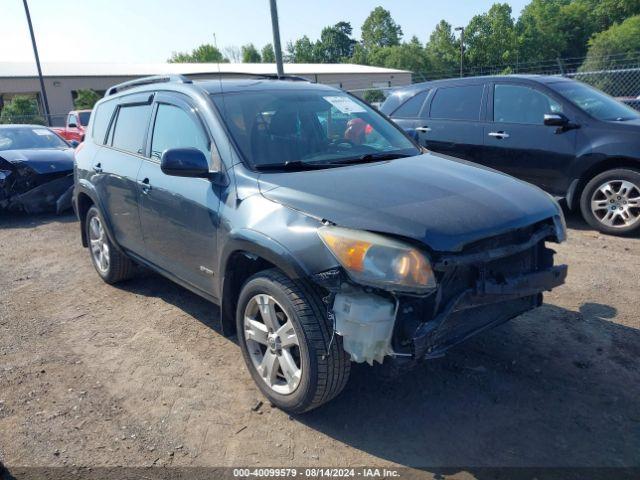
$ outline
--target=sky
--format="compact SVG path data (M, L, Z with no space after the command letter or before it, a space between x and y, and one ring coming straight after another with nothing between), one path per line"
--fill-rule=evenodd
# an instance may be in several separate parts
M203 43L213 43L215 34L218 46L224 53L224 47L254 43L258 49L272 41L272 33L268 0L28 0L36 36L41 62L92 62L157 63L166 61L174 51L187 51ZM351 22L356 39L360 37L360 27L372 9L380 5L389 10L397 23L401 25L406 40L415 34L422 42L426 42L432 30L442 18L454 26L466 25L473 16L489 9L495 0L312 0L278 0L278 6L282 46L306 34L313 40L318 38L323 27L345 20ZM22 0L0 0L0 23L2 27L0 46L0 62L30 62L34 59ZM529 0L507 0L516 18Z

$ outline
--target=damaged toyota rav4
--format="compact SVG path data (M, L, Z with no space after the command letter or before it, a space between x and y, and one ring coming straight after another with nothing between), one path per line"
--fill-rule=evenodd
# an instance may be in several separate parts
M237 339L249 372L262 392L274 404L288 412L306 412L332 399L345 387L352 362L389 363L402 369L442 355L451 347L485 329L493 327L541 305L543 293L565 282L566 265L554 265L554 252L546 244L564 242L566 231L562 212L554 200L538 188L501 173L448 157L423 151L395 125L364 102L337 89L292 78L257 78L193 82L183 77L166 76L141 79L112 87L96 106L84 142L76 154L74 206L81 222L82 240L99 275L110 284L132 276L135 264L146 266L220 306L220 331Z

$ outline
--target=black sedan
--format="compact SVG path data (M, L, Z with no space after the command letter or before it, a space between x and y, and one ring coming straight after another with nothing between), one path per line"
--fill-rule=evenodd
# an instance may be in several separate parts
M70 201L73 187L73 147L50 129L39 125L0 125L0 211L21 211L29 213L37 213L49 211L61 212L71 207Z

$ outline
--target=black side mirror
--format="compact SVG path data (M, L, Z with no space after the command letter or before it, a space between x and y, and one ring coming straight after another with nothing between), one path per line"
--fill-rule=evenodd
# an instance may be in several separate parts
M564 114L560 113L554 113L550 114L544 114L544 125L549 126L561 127L565 127L569 125L569 120Z
M176 148L167 150L162 154L161 161L161 168L162 172L168 175L184 177L211 178L212 174L209 169L209 165L205 154L201 151L195 148Z
M68 126L68 128L77 128L77 124L75 123L69 123Z

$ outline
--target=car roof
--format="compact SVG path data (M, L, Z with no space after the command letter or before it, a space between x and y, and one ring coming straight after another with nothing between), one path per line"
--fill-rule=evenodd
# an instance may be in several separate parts
M561 76L551 75L527 74L513 74L509 75L502 75L480 76L442 79L418 83L405 87L393 88L393 92L419 91L428 88L433 88L446 85L454 85L475 84L480 82L512 80L522 80L546 84L565 82L570 82L575 80Z
M47 126L38 124L0 124L0 129L6 129L28 128L32 128L51 129Z

